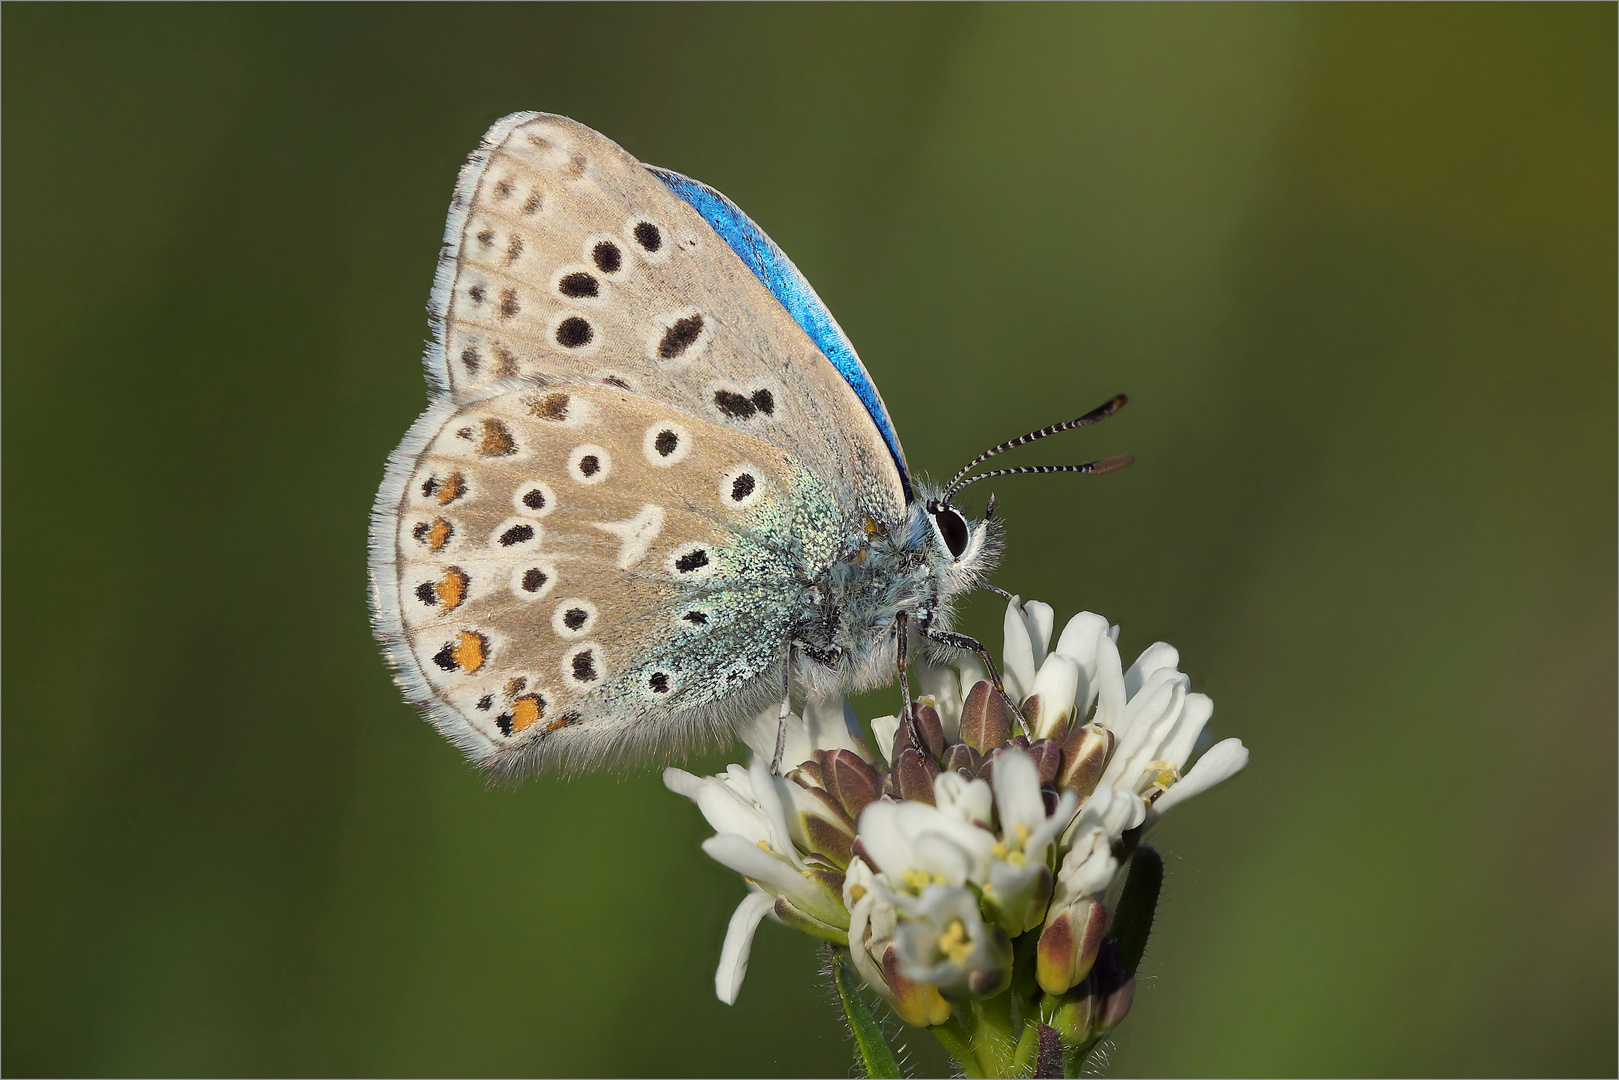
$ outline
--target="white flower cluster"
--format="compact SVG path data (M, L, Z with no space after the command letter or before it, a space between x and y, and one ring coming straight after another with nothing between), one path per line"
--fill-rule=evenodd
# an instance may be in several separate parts
M716 834L702 845L708 854L745 877L751 889L732 917L716 978L717 996L731 1004L741 987L754 931L765 914L848 948L859 974L910 1024L943 1025L961 1000L992 997L1009 986L1019 937L1038 934L1034 977L1045 994L1062 996L1090 976L1109 928L1109 900L1140 837L1168 808L1241 770L1249 754L1237 738L1214 744L1186 771L1185 767L1213 710L1209 697L1191 691L1173 647L1155 643L1126 670L1116 646L1117 629L1090 612L1072 618L1048 652L1054 625L1050 606L1013 600L1006 615L1002 696L973 658L951 668L922 665L914 722L888 716L871 721L880 756L870 750L844 702L814 703L789 721L785 762L799 762L782 777L770 773L778 717L771 709L747 735L753 762L704 779L674 768L664 774L670 789L694 800ZM1104 1003L1109 1027L1127 1010L1134 982Z

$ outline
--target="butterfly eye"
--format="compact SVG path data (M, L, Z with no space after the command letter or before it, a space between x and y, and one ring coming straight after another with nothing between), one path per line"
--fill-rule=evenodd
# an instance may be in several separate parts
M959 559L968 547L969 531L965 521L957 511L948 506L941 506L931 511L938 531L953 558Z

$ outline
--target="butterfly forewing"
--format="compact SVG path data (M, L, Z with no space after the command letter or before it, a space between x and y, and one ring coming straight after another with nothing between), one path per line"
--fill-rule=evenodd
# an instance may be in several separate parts
M509 376L608 379L721 424L742 426L819 470L837 470L891 512L904 501L898 470L856 394L800 327L699 215L616 144L588 128L553 115L519 114L496 125L460 178L432 303L444 344L429 355L429 376L453 391L473 390ZM828 414L860 422L828 425Z

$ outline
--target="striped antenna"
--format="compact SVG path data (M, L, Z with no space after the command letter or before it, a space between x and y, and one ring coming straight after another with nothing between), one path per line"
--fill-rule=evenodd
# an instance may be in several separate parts
M1013 467L995 470L975 475L953 487L951 495L979 481L995 477L1028 474L1070 473L1101 474L1117 470L1133 463L1134 457L1130 454L1122 454L1100 460L1081 464Z
M1009 475L1024 472L1091 472L1110 471L1099 467L1105 462L1095 462L1077 466L1044 466L987 473L963 482L963 478L974 468L988 459L1006 451L1062 432L1095 424L1119 411L1128 401L1127 395L1119 394L1103 405L1071 421L1046 427L1002 443L980 454L960 470L945 489L941 500L947 504L954 494L970 484L992 476ZM1110 457L1106 462L1117 462L1109 468L1118 468L1132 460L1125 455L1125 461Z

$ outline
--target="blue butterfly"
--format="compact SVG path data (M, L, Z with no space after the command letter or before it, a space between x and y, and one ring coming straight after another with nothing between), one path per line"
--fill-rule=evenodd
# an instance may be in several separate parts
M794 692L820 698L871 689L901 675L912 637L930 652L972 649L994 668L979 642L950 631L954 602L986 581L1001 551L1001 528L991 506L975 521L951 503L967 484L1013 472L1106 472L1130 459L968 473L988 457L1047 435L1096 422L1123 406L1123 396L1080 418L986 450L941 489L913 479L882 397L842 331L788 257L722 194L682 175L643 165L602 135L560 116L518 112L492 126L456 183L429 307L434 335L425 358L431 403L391 456L371 515L370 570L373 623L406 696L473 760L497 775L620 763L731 737L739 724Z

